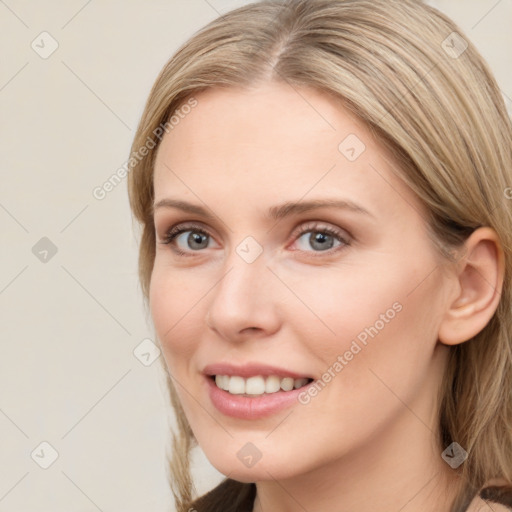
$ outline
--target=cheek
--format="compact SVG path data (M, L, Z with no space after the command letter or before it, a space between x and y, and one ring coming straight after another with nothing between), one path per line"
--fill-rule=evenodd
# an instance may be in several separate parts
M177 272L167 272L155 266L151 279L149 295L151 313L157 336L161 343L169 370L180 372L180 366L183 361L189 361L196 348L193 340L198 340L200 336L194 335L193 331L201 325L201 313L199 300L202 294L187 280Z
M383 262L377 266L363 268L352 265L313 273L315 279L303 275L298 279L293 277L292 288L303 304L289 305L295 309L294 320L298 339L302 339L311 356L320 360L328 367L335 363L338 356L346 354L354 384L367 377L368 367L374 364L401 366L408 375L411 363L417 356L427 360L435 344L438 321L436 290L441 286L438 273L429 274L434 266L428 261L407 265L397 260Z
M410 289L406 286L410 279L403 270L395 278L389 270L389 264L384 263L382 273L377 269L369 269L362 265L347 265L322 269L316 268L301 272L293 271L283 278L299 300L290 301L290 307L295 309L295 321L302 323L301 328L322 337L326 340L332 339L335 344L343 340L354 337L366 328L377 322L381 325L380 315L384 315L390 319L396 318L396 310L401 308L394 304L403 302L405 296Z

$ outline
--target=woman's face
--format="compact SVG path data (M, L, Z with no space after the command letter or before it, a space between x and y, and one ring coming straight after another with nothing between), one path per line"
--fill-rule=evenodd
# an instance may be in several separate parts
M391 157L372 136L368 128L319 91L272 83L252 89L211 89L196 96L197 102L163 139L156 160L154 182L155 199L156 253L150 288L151 311L164 356L191 428L207 457L219 471L243 482L296 476L348 460L373 461L406 445L410 455L422 450L436 429L435 400L448 348L437 342L438 329L450 298L451 281L441 271L442 262L427 234L424 209L395 174Z

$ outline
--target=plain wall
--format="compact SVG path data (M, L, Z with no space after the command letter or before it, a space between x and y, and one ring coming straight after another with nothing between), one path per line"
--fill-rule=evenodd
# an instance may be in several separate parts
M146 98L158 72L177 47L195 31L224 11L249 2L212 0L111 0L35 1L7 0L0 2L0 35L2 62L0 70L1 146L0 216L1 248L0 283L0 512L170 511L172 500L166 481L165 447L168 443L166 398L163 377L156 362L146 367L133 353L146 353L153 335L137 282L137 247L127 200L125 179L98 200L92 192L103 185L125 162ZM512 95L512 2L505 0L438 0L432 3L454 19L481 51L495 73L510 108ZM199 491L204 491L221 477L198 452L196 462ZM46 58L41 57L55 45L51 38L59 44L55 52ZM52 446L59 456L47 469L42 469L52 461Z

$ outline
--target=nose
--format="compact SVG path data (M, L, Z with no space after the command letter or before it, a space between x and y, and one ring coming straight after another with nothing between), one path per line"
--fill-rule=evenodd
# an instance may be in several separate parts
M208 295L210 299L210 305L206 318L207 326L227 341L234 342L256 337L268 337L278 330L281 323L278 293L279 281L268 267L262 253L255 261L248 263L234 253L225 268L223 276Z

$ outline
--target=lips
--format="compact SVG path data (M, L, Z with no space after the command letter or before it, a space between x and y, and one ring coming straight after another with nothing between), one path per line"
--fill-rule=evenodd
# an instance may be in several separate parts
M203 370L203 374L210 376L220 375L235 376L239 376L246 379L252 377L258 376L267 377L272 375L281 377L282 378L287 377L295 379L300 379L304 378L309 379L313 378L311 375L298 373L279 367L257 363L250 363L240 366L236 366L226 363L218 363L216 364L207 365Z
M241 366L220 363L206 366L203 371L207 383L210 400L217 409L224 415L242 419L257 419L274 414L283 409L298 403L298 396L314 379L308 375L273 366L252 363Z

